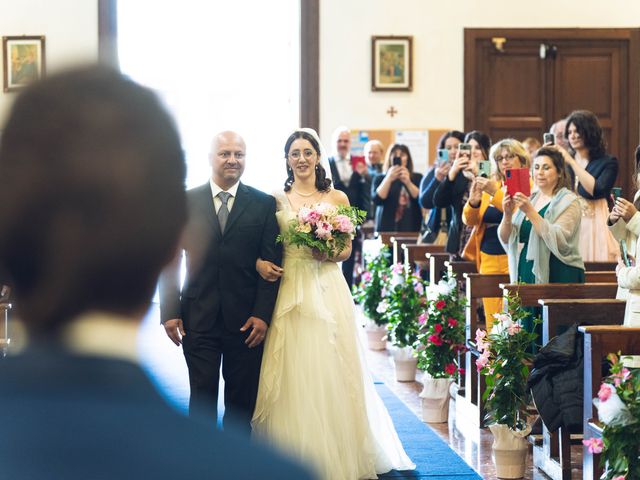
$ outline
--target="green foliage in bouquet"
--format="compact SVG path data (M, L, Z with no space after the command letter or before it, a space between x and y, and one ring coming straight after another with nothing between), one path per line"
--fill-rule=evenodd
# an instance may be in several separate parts
M465 351L465 311L466 299L460 295L454 275L443 279L436 285L427 286L427 297L428 301L427 310L418 317L419 332L415 347L419 369L425 371L433 378L454 378L465 370L459 367L459 353Z
M300 208L296 219L291 221L286 231L277 236L276 242L285 242L298 247L307 247L334 257L344 250L355 233L357 225L361 224L366 217L366 212L357 208L343 205L334 205L326 203L320 203L312 206Z
M362 305L363 310L366 316L379 326L387 323L386 313L387 311L386 304L383 302L387 293L387 286L389 274L390 257L388 246L382 246L378 254L368 259L366 269L361 276L361 283L353 288L353 296L356 302Z
M513 294L508 297L508 313L495 314L496 321L490 332L478 329L476 333L477 347L481 354L476 363L478 370L485 376L486 388L483 399L487 413L485 419L491 424L503 424L516 431L525 429L527 425L526 409L528 404L528 395L526 385L533 356L530 352L530 346L538 336L523 329L523 320L531 314L521 304L518 294ZM539 319L535 319L534 324L539 323Z
M389 291L387 298L388 304L386 314L391 341L397 348L412 347L417 340L419 328L418 319L425 307L426 301L424 294L424 281L419 277L412 274L405 274L404 269L400 263L391 267L391 273Z
M605 469L602 479L607 480L636 479L640 478L640 408L640 369L631 369L626 368L618 355L612 353L608 357L611 364L610 375L605 379L598 392L598 397L594 399L594 403L598 409L598 417L604 425L602 439L592 438L582 441L592 453L602 453L600 463Z

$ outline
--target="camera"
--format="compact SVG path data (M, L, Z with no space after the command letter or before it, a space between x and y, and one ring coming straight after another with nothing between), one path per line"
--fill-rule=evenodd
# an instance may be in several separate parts
M437 152L437 157L436 164L441 165L449 161L449 151L446 149L438 149Z
M392 160L392 165L395 166L400 166L402 165L402 161L400 156L394 156Z
M555 135L552 133L544 133L543 136L543 144L555 144Z

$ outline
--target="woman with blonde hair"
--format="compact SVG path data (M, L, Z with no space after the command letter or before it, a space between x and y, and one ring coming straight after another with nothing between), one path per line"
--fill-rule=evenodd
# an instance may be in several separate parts
M476 176L472 181L469 198L463 209L462 218L465 225L473 227L470 237L462 253L464 259L475 261L478 273L508 273L508 262L507 255L499 241L497 231L502 218L504 192L502 186L504 182L506 170L512 168L528 168L530 163L528 153L520 142L514 139L505 139L495 143L490 152L490 158L494 163L491 169L495 172L491 178ZM490 298L483 298L483 303L486 321L489 328L494 319L493 314L502 312L502 301L500 297Z

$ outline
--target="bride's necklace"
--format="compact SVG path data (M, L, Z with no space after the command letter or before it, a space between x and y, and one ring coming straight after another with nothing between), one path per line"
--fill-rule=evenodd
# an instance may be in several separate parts
M298 195L302 197L310 197L318 193L318 190L316 190L310 193L303 193L299 191L294 187L292 185L292 190Z

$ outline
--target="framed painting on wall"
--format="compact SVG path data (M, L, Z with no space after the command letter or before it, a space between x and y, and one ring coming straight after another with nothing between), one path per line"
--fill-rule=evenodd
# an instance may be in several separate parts
M372 91L412 91L412 36L372 36Z
M45 72L45 36L3 36L3 69L4 91L9 92L19 90L34 81L44 76Z

